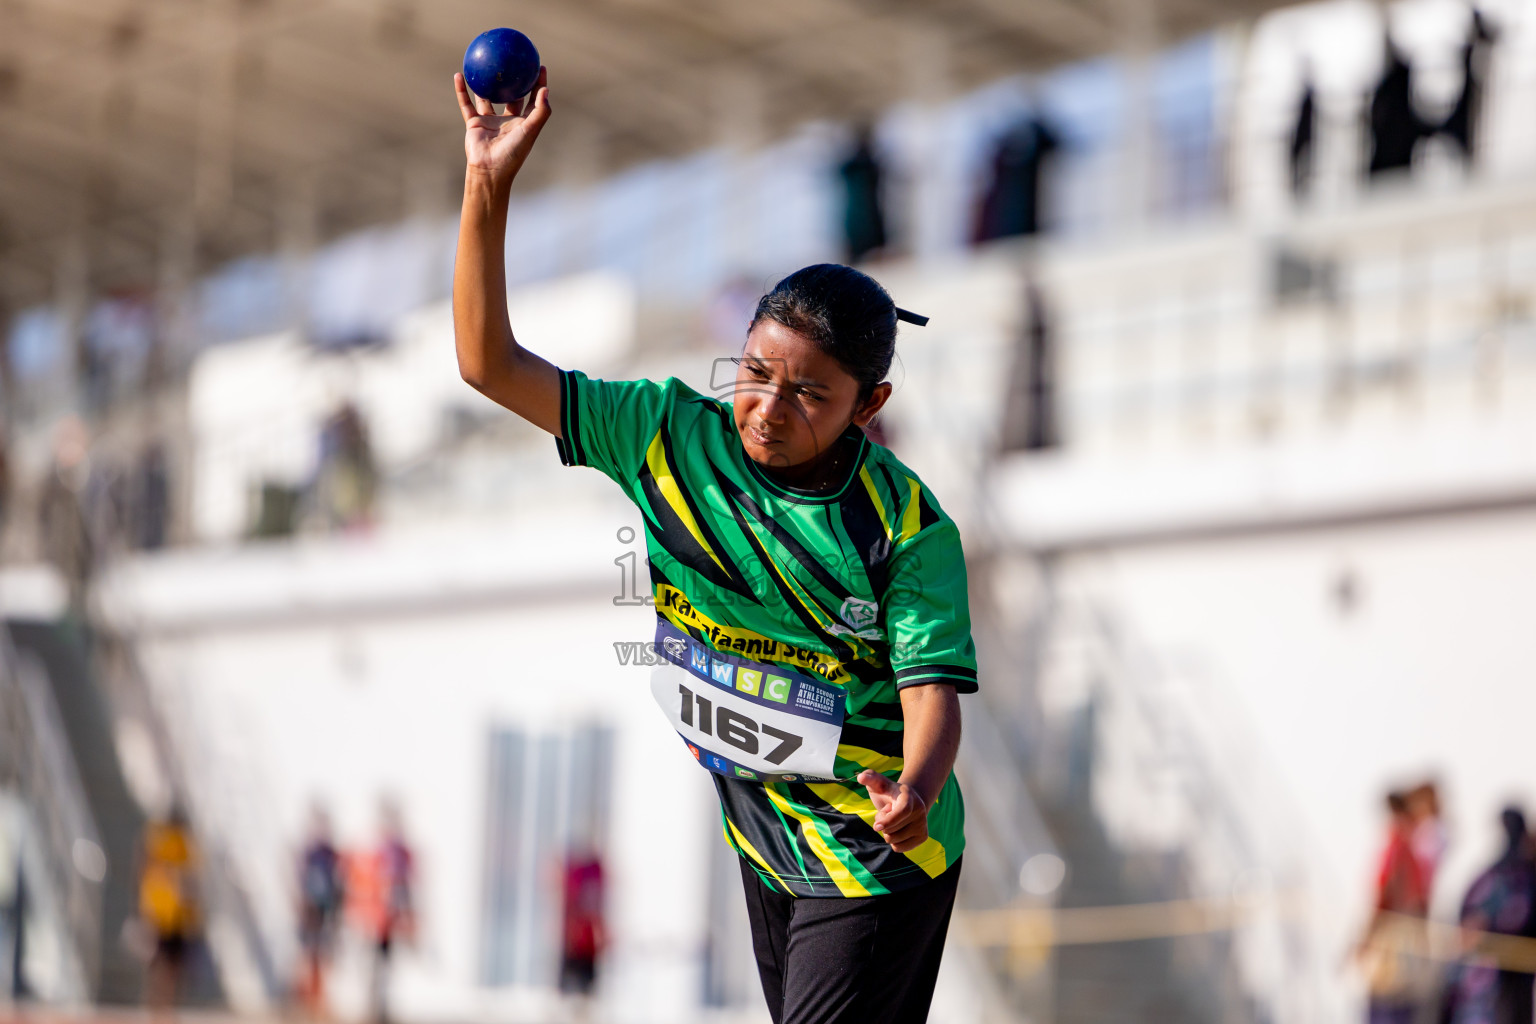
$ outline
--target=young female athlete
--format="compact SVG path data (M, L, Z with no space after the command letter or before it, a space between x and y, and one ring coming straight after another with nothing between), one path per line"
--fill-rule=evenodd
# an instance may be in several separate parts
M653 695L718 789L725 839L739 855L760 977L775 1023L925 1021L953 904L963 848L963 804L952 770L960 735L959 693L977 690L963 557L957 529L919 479L862 431L888 399L897 318L905 316L876 282L852 268L820 264L792 274L760 301L747 335L730 404L700 394L677 380L607 382L557 367L518 345L508 321L503 256L510 185L551 113L543 70L534 95L500 113L454 80L466 130L467 171L454 281L455 345L463 378L478 390L553 435L563 464L594 467L613 479L643 511L657 618Z

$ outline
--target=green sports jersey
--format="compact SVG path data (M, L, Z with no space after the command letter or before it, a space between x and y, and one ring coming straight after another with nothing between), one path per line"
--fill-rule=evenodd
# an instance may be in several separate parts
M744 453L729 404L701 395L676 379L609 382L561 371L561 462L596 468L615 481L643 513L659 640L681 685L665 682L655 691L697 759L713 771L727 841L771 888L799 896L867 896L905 889L942 874L962 853L964 808L953 774L928 812L929 840L910 852L897 853L873 830L874 803L853 777L868 767L896 780L903 768L903 722L899 688L939 682L968 693L978 688L970 627L966 573L958 530L912 471L856 428L858 455L842 484L823 492L799 491L774 482ZM825 753L815 754L815 730L832 729ZM788 768L820 755L827 769Z

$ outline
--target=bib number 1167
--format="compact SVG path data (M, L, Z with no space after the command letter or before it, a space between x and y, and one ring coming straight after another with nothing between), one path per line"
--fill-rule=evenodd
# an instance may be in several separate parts
M757 722L741 713L696 694L686 686L679 685L681 700L681 718L684 724L696 728L705 735L713 735L749 755L757 755L760 748L759 733L778 741L778 745L763 757L770 763L780 765L805 742L802 737Z

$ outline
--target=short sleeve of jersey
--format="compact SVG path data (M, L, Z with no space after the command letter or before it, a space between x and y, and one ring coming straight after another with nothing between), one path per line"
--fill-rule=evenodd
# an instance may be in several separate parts
M561 371L561 435L555 442L563 465L594 467L623 486L633 482L645 460L647 449L676 396L675 381L658 382L650 380L614 381L591 379L579 371Z
M969 612L967 575L958 529L947 519L922 532L893 557L890 581L885 598L885 622L896 688L933 683L953 684L961 694L978 691L976 659Z

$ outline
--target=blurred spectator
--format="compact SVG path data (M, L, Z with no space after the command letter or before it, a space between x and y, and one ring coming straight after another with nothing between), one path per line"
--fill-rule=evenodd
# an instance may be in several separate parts
M1436 874L1449 842L1442 818L1436 783L1427 780L1406 793L1406 798L1412 825L1411 847L1422 871L1426 893L1432 896Z
M153 1013L167 1014L175 1004L191 946L197 936L200 920L197 896L197 850L183 812L174 806L164 821L147 823L144 834L139 885L139 910L141 918L152 934L154 946L145 987L145 1003Z
M1031 116L1021 121L1001 137L996 143L991 164L991 179L978 208L972 234L973 242L980 243L995 239L1038 233L1041 223L1041 182L1043 167L1050 156L1059 146L1058 136L1040 116Z
M303 959L302 973L296 984L297 1001L312 1017L324 1014L324 973L331 957L344 891L340 856L332 842L329 817L322 808L316 807L312 812L308 838L299 861L299 936Z
M1368 172L1371 177L1390 172L1408 170L1411 166L1415 148L1428 131L1428 127L1418 113L1414 103L1411 66L1388 34L1384 39L1384 67L1381 77L1374 89L1369 108L1371 150Z
M94 565L95 549L81 498L88 440L84 423L72 417L61 423L56 434L53 466L45 481L39 505L39 528L42 552L45 559L59 571L66 583L70 608L77 615L85 613L87 589Z
M1511 806L1501 813L1506 848L1497 860L1472 883L1463 902L1459 923L1468 930L1536 939L1536 856L1523 812ZM1529 1024L1533 1019L1533 974L1500 969L1496 962L1474 955L1457 967L1442 1019L1450 1024Z
M1461 55L1463 85L1453 108L1439 128L1455 145L1463 159L1469 166L1473 160L1475 137L1481 107L1482 81L1486 71L1487 55L1496 36L1480 10L1473 7L1468 37L1462 48Z
M353 529L369 525L373 521L377 471L366 426L360 411L348 400L323 424L320 437L320 455L315 486L315 498L326 527L333 529Z
M1411 1024L1425 1000L1424 982L1430 977L1422 959L1428 948L1424 922L1428 911L1429 889L1423 868L1412 847L1414 824L1407 794L1395 791L1388 795L1387 804L1390 815L1389 832L1378 876L1375 910L1356 952L1365 968L1369 993L1369 1024Z
M0 431L0 539L4 536L5 529L9 522L12 502L12 482L9 436Z
M1302 95L1290 140L1289 157L1290 186L1293 197L1300 201L1310 189L1313 174L1317 108L1316 88L1309 68L1304 74Z
M382 835L377 849L348 858L346 880L346 898L351 915L373 947L373 961L370 982L370 998L372 1019L382 1024L388 1020L388 986L391 963L397 943L413 939L416 923L413 896L414 857L403 836L397 808L390 802L382 807Z
M83 496L83 502L89 534L94 543L99 560L121 550L128 539L126 526L129 514L129 482L119 463L101 455L99 451L90 461Z
M147 446L140 457L130 516L134 545L141 550L152 551L165 546L168 536L170 491L165 446L156 440Z
M1024 328L1011 367L1001 429L1000 448L1002 452L1048 449L1059 444L1055 390L1055 357L1043 298L1034 280L1026 278L1024 289Z
M31 910L28 904L26 881L22 868L20 850L14 846L5 851L10 858L5 877L0 883L9 890L4 892L4 902L0 906L0 918L4 931L0 935L4 940L5 960L3 969L6 973L7 982L1 992L15 1005L30 996L25 974L27 922ZM15 842L17 836L0 837Z
M881 192L882 169L873 147L872 131L868 124L857 127L853 151L839 168L844 194L844 240L847 263L856 263L884 248L888 242Z
M572 850L566 861L564 871L563 933L560 985L562 991L585 997L590 996L595 984L598 959L605 944L604 911L604 875L601 861L594 850Z

